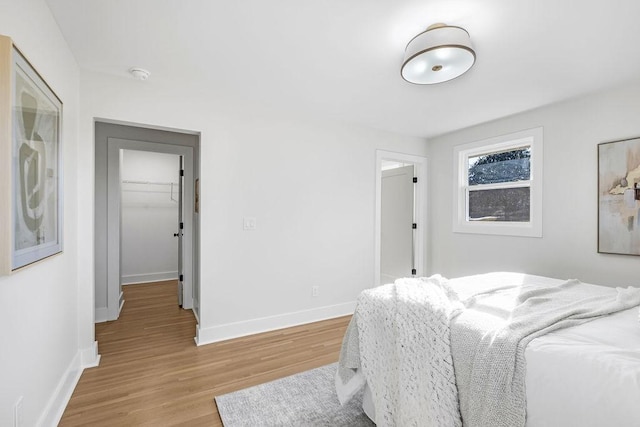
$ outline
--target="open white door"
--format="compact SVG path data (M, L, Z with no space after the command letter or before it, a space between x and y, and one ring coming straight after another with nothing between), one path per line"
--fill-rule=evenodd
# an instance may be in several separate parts
M179 156L179 161L178 194L178 231L176 235L178 242L178 303L181 308L183 305L184 283L183 264L183 233L184 229L183 216L183 181L184 177L183 160L183 156Z
M397 277L422 276L426 274L427 211L426 207L427 181L427 159L424 157L381 150L376 150L376 203L374 247L374 286L387 283ZM383 216L390 220L383 225ZM386 193L389 197L383 196L383 185ZM390 169L399 169L394 172ZM402 206L401 210L394 212Z
M415 274L414 227L414 165L411 165L382 171L381 214L381 240L380 269L381 283L391 283L396 279L410 276Z

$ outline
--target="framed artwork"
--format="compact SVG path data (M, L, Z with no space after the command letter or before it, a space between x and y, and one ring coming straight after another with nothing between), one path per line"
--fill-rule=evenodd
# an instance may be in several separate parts
M634 255L640 255L640 138L622 140L598 144L598 252L603 253Z
M8 184L0 198L9 202L3 205L11 209L3 215L11 220L9 224L3 223L4 238L8 237L8 254L2 253L1 272L5 274L61 252L63 237L61 130L62 102L17 48L6 37L2 37L0 49L4 79L0 84L9 86L9 112L2 111L2 128L8 127L8 131L3 131L4 135L10 134L8 147L2 147L2 154L9 153L10 163L4 172L3 181Z

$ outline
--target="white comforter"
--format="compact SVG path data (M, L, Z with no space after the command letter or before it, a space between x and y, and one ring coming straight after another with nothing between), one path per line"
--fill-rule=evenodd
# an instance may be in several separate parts
M552 332L532 340L525 350L526 368L525 382L526 390L526 427L565 427L569 426L590 427L614 426L619 427L640 427L640 325L638 321L638 306L580 325ZM514 273L492 273L453 279L449 282L463 299L483 287L488 289L497 279L508 284L518 280L524 284L535 283L551 286L561 284L564 280Z
M637 339L624 353L628 363L621 364L625 369L634 368L629 371L615 370L621 366L618 362L604 362L612 356L620 358L621 354L617 344L607 352L597 351L595 353L602 354L607 353L606 357L594 357L594 340L591 333L581 337L585 341L578 351L574 345L568 346L563 334L582 330L594 332L589 326L615 318L622 318L631 309L587 324L553 333L533 340L526 351L527 367L526 383L527 393L527 426L578 425L582 426L611 425L640 425L640 417L635 407L631 407L630 402L638 402L640 376L638 358L640 330L635 317L631 323L635 328L635 336L629 328L629 333ZM526 287L531 284L558 285L564 281L533 276L504 273L495 273L488 275L472 276L450 281L450 285L454 287L462 300L483 291L483 287L494 289L502 284L512 287L515 282ZM600 400L597 405L591 403L590 396L594 396L594 388L604 393L595 392L596 396L614 395L619 397ZM604 382L604 388L600 383L606 377L610 377L614 372L626 373L622 376L614 375L614 381ZM618 389L621 386L632 389L630 393L621 394ZM490 312L496 307L480 307L473 308ZM564 342L549 346L549 340L558 339ZM595 368L599 370L595 374L585 375ZM608 363L611 365L601 373L600 369ZM601 402L605 402L608 409L603 410ZM627 342L630 334L624 334ZM560 375L563 381L556 380ZM575 341L575 335L570 341ZM560 362L554 364L554 359Z
M526 385L527 395L527 427L561 427L568 426L597 427L601 426L634 427L640 426L640 326L638 322L638 308L632 308L585 324L551 333L532 341L527 348L525 355L527 363Z

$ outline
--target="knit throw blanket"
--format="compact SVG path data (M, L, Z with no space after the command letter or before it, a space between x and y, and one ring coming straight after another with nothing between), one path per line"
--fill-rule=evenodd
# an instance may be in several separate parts
M338 396L343 404L367 383L371 390L376 411L376 423L380 426L449 426L510 427L524 426L526 418L525 365L524 353L527 345L534 338L557 329L575 325L640 304L640 288L616 289L583 284L573 279L559 286L502 286L487 290L460 301L440 276L425 279L405 279L363 292L358 300L356 311L344 339L336 381Z
M370 388L376 412L376 422L378 426L461 426L449 334L449 321L456 309L462 307L452 302L444 280L437 275L430 278L414 279L401 279L391 284L364 291L358 299L356 311L344 339L338 373L336 378L339 397L342 402L349 399L364 383L364 377Z
M524 426L526 421L525 352L527 344L535 338L558 329L578 325L605 315L630 308L640 304L640 289L630 287L626 289L588 285L575 280L570 280L558 286L518 286L496 288L472 296L463 301L466 308L451 324L451 343L461 412L465 427L513 427Z

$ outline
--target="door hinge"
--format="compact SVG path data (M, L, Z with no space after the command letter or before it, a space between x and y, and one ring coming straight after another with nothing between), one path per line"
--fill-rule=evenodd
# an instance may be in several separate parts
M184 170L180 170L180 176L184 176Z
M413 177L413 183L417 183L418 182L418 178L417 177Z
M181 222L179 227L181 230L184 229L184 224L185 223Z
M181 273L181 275L179 275L179 280L180 282L184 281L184 277Z
M416 275L417 274L417 270L416 269L412 269L411 272L412 275Z
M415 223L412 224L412 229L417 229L417 224Z

